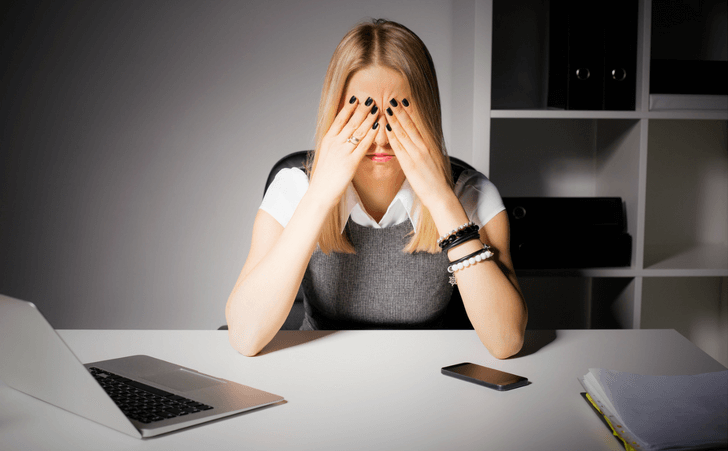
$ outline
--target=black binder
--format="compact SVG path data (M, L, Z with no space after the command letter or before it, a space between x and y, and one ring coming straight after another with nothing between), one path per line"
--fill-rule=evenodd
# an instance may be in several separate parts
M603 82L603 57L602 46L603 24L596 3L566 0L552 0L550 10L548 107L572 110L598 110L602 108Z
M638 6L636 0L614 0L606 7L603 16L605 21L604 32L604 91L603 110L635 110L636 87Z
M549 11L549 75L547 107L571 110L634 110L636 85L637 0L615 0L609 3L572 0L551 0Z

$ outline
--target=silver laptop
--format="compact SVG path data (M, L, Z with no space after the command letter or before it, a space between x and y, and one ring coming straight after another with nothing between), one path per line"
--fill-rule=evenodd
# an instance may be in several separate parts
M10 387L83 417L138 438L150 437L283 401L282 397L230 381L200 373L194 370L145 355L138 355L90 363L82 364L33 304L0 295L0 379Z

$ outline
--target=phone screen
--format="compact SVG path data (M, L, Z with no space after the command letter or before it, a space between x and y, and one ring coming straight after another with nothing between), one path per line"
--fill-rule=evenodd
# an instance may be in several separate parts
M451 376L471 382L486 386L490 388L503 391L519 387L528 384L528 379L524 377L494 369L471 363L463 363L442 368L442 373Z

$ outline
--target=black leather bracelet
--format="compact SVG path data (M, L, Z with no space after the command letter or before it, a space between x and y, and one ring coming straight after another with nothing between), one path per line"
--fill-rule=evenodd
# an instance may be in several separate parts
M453 266L463 262L480 254L490 249L490 246L484 244L482 249L479 249L479 250L465 256L455 261L449 262L451 263L447 266Z
M455 241L459 238L466 235L479 230L479 227L475 224L469 221L469 223L459 227L459 228L452 231L447 235L439 239L437 245L442 249Z
M474 230L466 235L459 237L455 240L447 244L448 245L441 246L443 251L446 252L453 248L470 240L479 239L480 235L477 229Z

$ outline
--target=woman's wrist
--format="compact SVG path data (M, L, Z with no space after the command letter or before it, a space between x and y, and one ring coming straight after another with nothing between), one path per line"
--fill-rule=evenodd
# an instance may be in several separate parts
M313 180L312 180L307 191L306 191L305 196L309 198L309 202L316 205L317 208L322 212L328 213L337 205L338 205L346 190L338 192L325 184L320 184Z
M459 200L452 190L448 190L428 203L421 199L422 203L428 210L434 221L440 235L441 236L447 235L450 231L454 230L470 221Z

